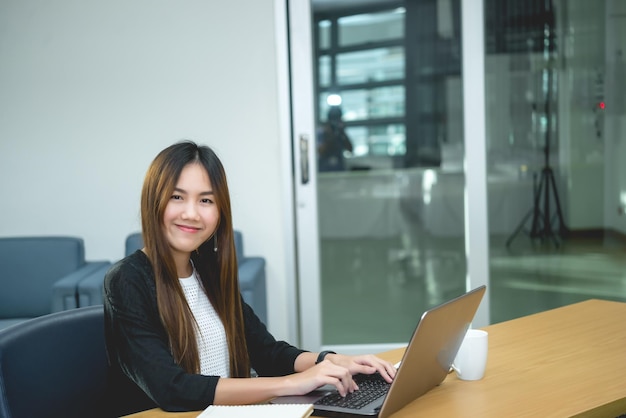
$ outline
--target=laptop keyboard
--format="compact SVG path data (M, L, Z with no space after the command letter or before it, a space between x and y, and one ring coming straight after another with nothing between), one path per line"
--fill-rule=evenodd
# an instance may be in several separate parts
M315 405L322 405L340 407L345 408L358 409L362 408L373 401L385 395L388 391L391 384L386 382L378 373L370 375L359 374L354 376L355 381L359 387L359 389L342 397L338 392L334 392L327 395L315 402Z

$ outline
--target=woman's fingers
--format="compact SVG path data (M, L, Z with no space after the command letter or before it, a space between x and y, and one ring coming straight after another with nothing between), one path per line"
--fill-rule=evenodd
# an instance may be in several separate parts
M326 383L334 385L337 389L341 396L345 396L349 393L352 393L359 388L352 378L352 374L349 369L336 365L329 361L325 360L317 366L321 369L320 373L332 380Z
M335 387L342 397L359 389L352 376L359 373L368 374L372 374L378 372L389 384L395 376L396 370L392 364L373 355L352 356L340 355L329 356L322 362L298 374L297 381L301 392L306 393L325 385L329 384Z
M392 363L381 359L373 355L364 355L360 356L348 357L351 363L348 367L353 374L361 373L366 374L372 374L378 372L387 382L391 382L395 376L396 370Z

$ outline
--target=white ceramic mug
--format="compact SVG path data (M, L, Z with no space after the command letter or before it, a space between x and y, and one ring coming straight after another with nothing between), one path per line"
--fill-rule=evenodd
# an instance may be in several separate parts
M466 380L479 380L483 378L486 368L488 349L488 332L481 330L469 329L466 334L453 363L452 367L455 371L459 379Z

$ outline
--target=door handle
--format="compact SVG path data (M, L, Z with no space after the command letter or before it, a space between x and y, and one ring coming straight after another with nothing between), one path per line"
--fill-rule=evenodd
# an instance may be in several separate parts
M307 134L302 134L299 136L300 154L300 164L301 180L301 184L307 184L309 181L309 162L308 158L309 152L309 138Z

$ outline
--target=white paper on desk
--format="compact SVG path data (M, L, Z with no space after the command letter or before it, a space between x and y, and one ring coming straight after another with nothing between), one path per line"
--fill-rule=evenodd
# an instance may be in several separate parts
M313 411L313 404L256 404L254 405L211 405L204 410L197 418L256 418L261 417L284 418L305 418L310 416Z

